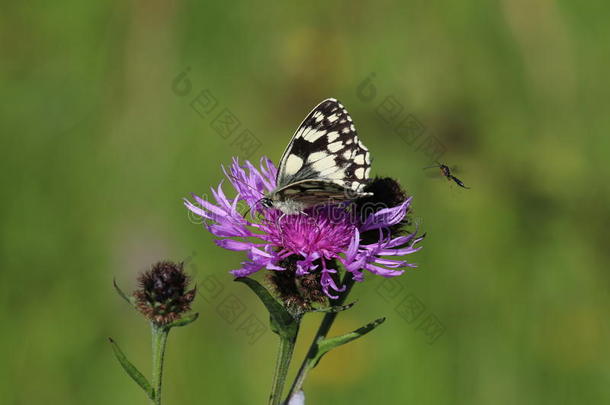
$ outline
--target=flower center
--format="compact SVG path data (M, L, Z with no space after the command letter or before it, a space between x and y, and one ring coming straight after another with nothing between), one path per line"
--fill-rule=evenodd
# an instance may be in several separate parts
M269 214L265 227L271 242L295 254L308 254L316 252L327 258L334 257L348 246L355 231L355 227L348 213L343 208L335 207L322 210L308 210L305 214L283 215L276 213Z

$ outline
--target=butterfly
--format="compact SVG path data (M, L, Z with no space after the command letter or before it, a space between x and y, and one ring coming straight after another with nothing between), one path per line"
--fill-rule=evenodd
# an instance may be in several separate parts
M368 150L358 138L352 119L343 105L333 98L329 98L318 104L307 116L296 131L281 157L276 178L276 188L264 196L260 202L263 207L279 209L285 215L297 214L308 208L330 201L338 203L355 199L370 194L363 191L369 179L371 159Z

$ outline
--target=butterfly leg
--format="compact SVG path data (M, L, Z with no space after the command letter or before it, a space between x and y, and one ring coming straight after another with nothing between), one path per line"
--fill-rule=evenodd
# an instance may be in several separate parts
M280 231L280 236L282 245L286 244L284 242L284 240L283 233L281 227L281 220L283 219L286 214L284 213L282 213L282 215L274 220L276 226Z
M287 215L286 213L282 213L282 214L277 220L276 224L278 228L281 228L281 222L283 218Z
M313 216L311 216L305 212L303 211L298 212L307 218L306 219L306 220L311 222L316 228L316 229L319 233L320 228L318 224Z

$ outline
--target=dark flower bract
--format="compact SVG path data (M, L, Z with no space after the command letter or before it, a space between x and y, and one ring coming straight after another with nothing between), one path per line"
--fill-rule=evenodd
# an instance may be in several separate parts
M183 263L175 263L168 261L162 261L153 265L151 270L141 273L138 279L140 288L133 293L136 300L136 306L138 310L153 322L159 325L164 325L172 322L180 318L182 314L190 310L190 305L195 296L195 289L188 290L189 278L183 270Z

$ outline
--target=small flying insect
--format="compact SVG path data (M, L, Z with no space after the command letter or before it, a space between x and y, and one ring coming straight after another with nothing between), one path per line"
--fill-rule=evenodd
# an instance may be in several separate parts
M438 168L440 169L441 175L445 177L450 181L452 180L459 186L466 189L470 189L470 187L465 186L465 184L459 179L453 175L452 176L451 170L447 165L437 162L436 165L430 166L424 168L422 169Z

